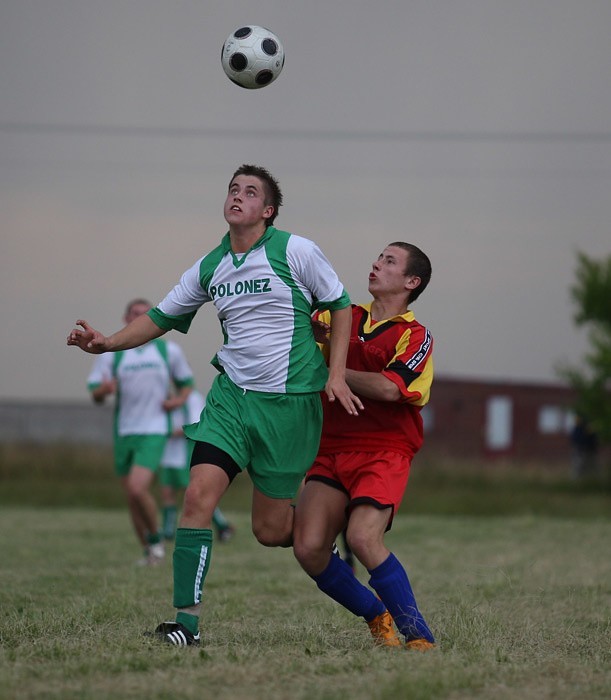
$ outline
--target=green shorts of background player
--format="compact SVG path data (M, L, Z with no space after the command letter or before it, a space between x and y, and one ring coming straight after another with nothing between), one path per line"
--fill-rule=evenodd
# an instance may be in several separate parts
M134 529L144 551L144 557L137 562L140 565L156 565L164 559L164 550L158 530L153 531L149 523L156 522L157 505L150 490L157 472L167 439L166 435L150 434L152 435L137 435L115 436L114 447L115 472L120 479L122 487L126 495Z
M153 474L157 472L167 439L167 435L127 435L116 437L114 443L114 452L115 472L119 478L127 477L134 464L150 470Z

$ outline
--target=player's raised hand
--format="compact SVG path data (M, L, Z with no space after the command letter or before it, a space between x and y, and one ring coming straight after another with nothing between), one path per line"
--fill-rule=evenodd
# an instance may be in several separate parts
M87 321L78 319L75 324L82 327L81 329L77 328L72 329L67 338L67 345L77 346L82 350L91 354L101 354L107 351L107 338L101 333L90 326Z

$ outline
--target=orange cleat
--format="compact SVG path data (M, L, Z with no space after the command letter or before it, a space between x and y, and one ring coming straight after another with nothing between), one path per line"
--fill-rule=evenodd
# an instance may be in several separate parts
M393 619L389 612L386 611L367 623L370 629L373 638L377 645L381 646L394 647L402 646L402 643L395 630L393 624ZM425 641L423 640L414 640L417 641Z
M407 649L421 652L425 652L435 648L435 644L423 638L418 638L406 642L406 647Z

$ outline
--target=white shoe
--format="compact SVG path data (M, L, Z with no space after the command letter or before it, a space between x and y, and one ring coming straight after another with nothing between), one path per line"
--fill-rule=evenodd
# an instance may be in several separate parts
M148 565L153 567L161 564L165 557L165 548L164 543L160 542L148 546L145 551L145 556L137 561L135 565L143 567Z
M165 555L165 546L163 542L158 543L149 545L148 552L149 556L159 559L164 559Z

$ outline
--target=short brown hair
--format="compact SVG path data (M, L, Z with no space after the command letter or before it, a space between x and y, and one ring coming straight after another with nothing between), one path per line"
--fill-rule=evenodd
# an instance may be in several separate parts
M125 316L128 316L134 306L139 305L146 305L151 308L152 304L146 299L142 298L135 298L128 303L125 310Z
M408 258L406 268L404 272L405 276L416 276L420 278L420 285L411 291L409 299L410 302L415 301L426 288L430 280L432 272L432 268L430 260L426 254L419 248L416 245L404 242L394 242L387 245L389 246L398 247L404 250L408 253Z

